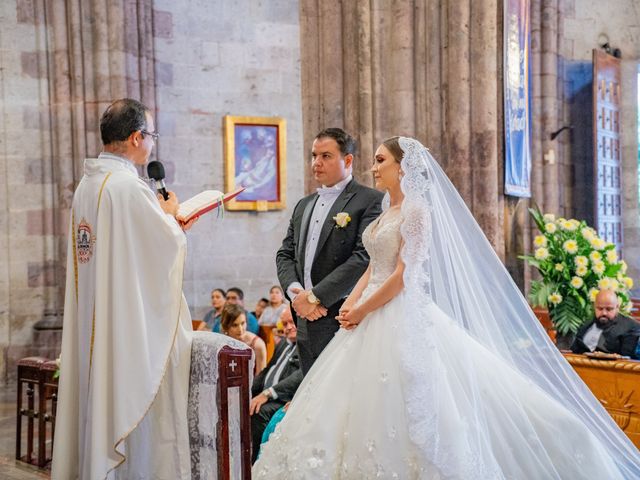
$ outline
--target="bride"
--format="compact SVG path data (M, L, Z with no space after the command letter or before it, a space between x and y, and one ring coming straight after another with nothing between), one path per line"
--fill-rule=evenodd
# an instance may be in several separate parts
M378 147L372 169L377 187L387 191L385 212L363 232L363 240L371 259L370 266L342 306L338 319L342 327L307 374L283 420L264 447L252 473L257 479L588 479L640 479L640 455L550 341L453 186L426 148L413 138L393 137Z

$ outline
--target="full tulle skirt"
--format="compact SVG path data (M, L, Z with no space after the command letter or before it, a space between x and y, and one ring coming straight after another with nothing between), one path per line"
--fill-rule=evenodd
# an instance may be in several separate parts
M434 387L431 395L432 403L423 407L438 409L433 422L425 425L421 437L430 448L419 447L411 433L411 404L406 397L408 378L404 375L403 362L412 355L403 349L405 332L401 327L407 312L402 293L383 307L370 314L352 331L340 329L304 379L285 416L261 451L260 457L253 469L253 478L264 479L494 479L616 479L622 476L595 436L566 408L470 336L432 302L425 316L431 320L429 328L415 334L431 336L424 343L436 361L426 367L423 381Z

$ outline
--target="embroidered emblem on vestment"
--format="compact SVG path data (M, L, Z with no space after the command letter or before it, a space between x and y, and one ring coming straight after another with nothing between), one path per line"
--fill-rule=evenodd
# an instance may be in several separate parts
M92 231L91 225L83 218L82 218L78 225L76 243L78 262L83 264L89 262L93 254L93 249L96 239L96 238Z

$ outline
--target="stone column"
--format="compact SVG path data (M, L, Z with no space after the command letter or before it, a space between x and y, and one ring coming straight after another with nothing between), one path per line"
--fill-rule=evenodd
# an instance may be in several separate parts
M65 2L43 2L44 15L49 38L48 67L51 128L52 134L52 181L55 185L54 222L57 239L58 285L64 285L64 272L68 215L74 191L81 177L84 158L96 156L102 148L99 133L99 117L106 107L116 98L129 97L139 99L154 111L155 105L154 69L151 0L122 0L114 2L73 0ZM64 291L61 287L58 308L62 308Z
M301 16L303 107L305 143L309 148L313 137L321 128L334 125L343 127L358 138L361 152L355 170L355 176L365 183L370 183L369 168L374 151L380 141L392 135L414 136L426 144L445 169L500 254L504 255L503 203L500 186L502 182L500 146L503 141L500 132L502 104L501 79L495 74L501 67L500 27L501 9L497 0L464 1L420 0L410 2L395 0L361 0L331 4L310 0L301 0ZM307 180L307 192L315 186L312 180ZM307 178L312 177L307 163Z

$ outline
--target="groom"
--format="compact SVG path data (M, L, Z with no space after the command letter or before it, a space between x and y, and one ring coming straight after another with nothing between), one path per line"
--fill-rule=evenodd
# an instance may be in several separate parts
M286 236L276 256L277 272L281 284L291 302L297 318L297 342L302 371L305 375L339 328L339 324L335 318L344 300L368 266L369 257L362 243L362 234L367 225L381 214L381 202L383 194L360 184L352 178L352 165L357 147L355 139L340 128L328 128L317 134L312 147L312 167L314 178L323 186L314 193L300 200L294 210Z

